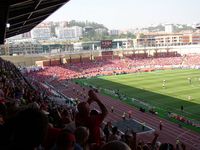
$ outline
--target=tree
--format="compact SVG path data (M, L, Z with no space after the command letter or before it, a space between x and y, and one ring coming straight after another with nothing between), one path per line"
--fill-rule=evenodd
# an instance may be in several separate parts
M136 37L136 35L130 32L127 32L127 38L135 39Z
M145 38L145 36L142 32L139 37L141 38Z

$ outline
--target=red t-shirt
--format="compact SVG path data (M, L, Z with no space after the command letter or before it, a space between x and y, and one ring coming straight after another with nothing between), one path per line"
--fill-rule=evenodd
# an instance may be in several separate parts
M48 128L47 137L45 143L44 147L45 145L45 149L49 149L52 148L56 141L59 134L61 130L62 129L51 127Z
M81 116L78 114L77 113L75 121L76 123L77 128L79 126L83 126L88 127L90 132L89 141L90 143L94 143L99 144L101 142L100 131L100 126L102 123L104 118L102 114L94 115L86 117Z

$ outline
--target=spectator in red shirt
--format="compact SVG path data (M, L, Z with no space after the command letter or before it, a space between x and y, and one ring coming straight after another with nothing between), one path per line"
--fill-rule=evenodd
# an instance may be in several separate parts
M108 113L107 109L103 103L102 103L92 89L88 93L88 95L89 97L87 102L82 102L78 104L78 112L75 118L75 122L77 127L82 126L88 127L90 132L89 140L91 144L92 143L100 144L101 140L100 135L100 126L102 123L104 119L107 115ZM96 102L100 108L101 109L101 113L99 113L96 115L90 115L90 109L89 107L92 102Z
M89 135L89 130L85 127L78 127L75 132L76 142L76 144L80 146L81 148L85 150L88 149L89 149L88 141Z

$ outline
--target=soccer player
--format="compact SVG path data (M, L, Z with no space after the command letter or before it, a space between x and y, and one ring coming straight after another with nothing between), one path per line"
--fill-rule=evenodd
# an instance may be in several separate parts
M163 80L163 85L162 83L163 88L165 88L166 80Z
M162 87L165 88L165 84L163 83Z
M192 83L191 78L188 78L189 84L191 84Z

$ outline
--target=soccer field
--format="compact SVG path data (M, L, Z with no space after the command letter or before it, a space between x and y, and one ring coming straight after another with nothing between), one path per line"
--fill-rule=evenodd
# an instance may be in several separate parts
M158 108L164 112L173 112L185 116L185 117L194 119L200 121L200 70L167 70L161 71L148 72L129 74L108 76L104 76L87 79L82 79L78 82L89 84L99 88L112 90L119 91L119 93L122 93L128 97L137 99L142 101L150 106L154 106ZM124 101L131 105L131 101ZM184 110L182 113L181 106L183 106ZM163 86L163 80L165 80L164 87ZM189 77L191 80L190 82Z

